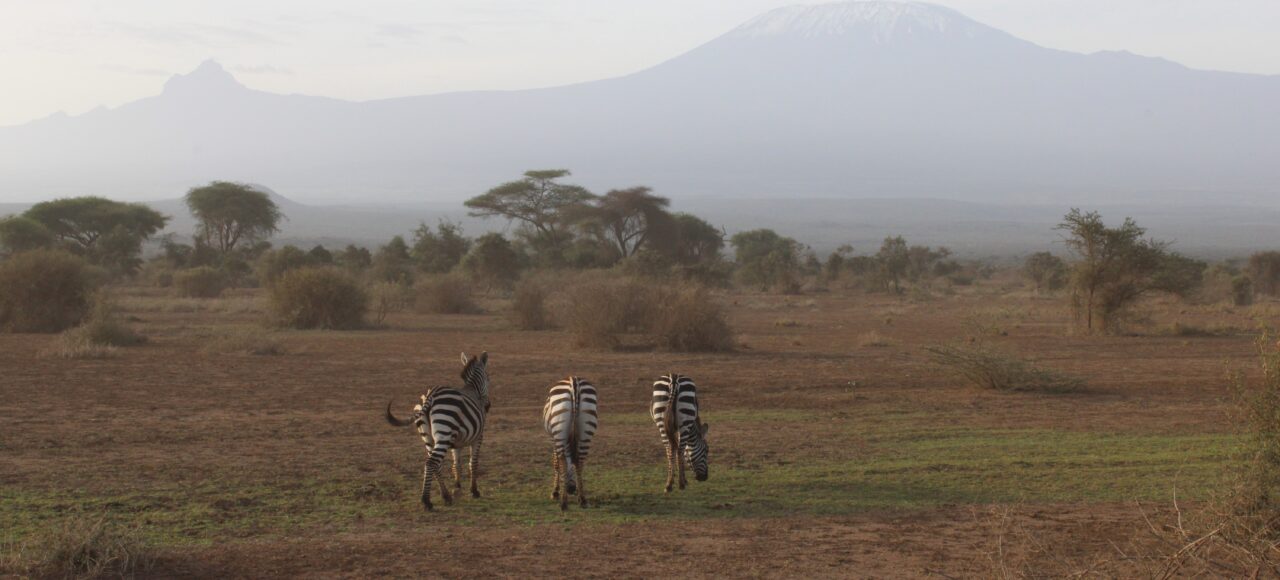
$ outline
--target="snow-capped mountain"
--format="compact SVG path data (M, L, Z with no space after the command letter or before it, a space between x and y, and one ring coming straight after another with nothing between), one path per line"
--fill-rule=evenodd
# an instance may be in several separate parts
M317 97L270 94L246 88L212 61L168 81L160 95L112 109L0 129L0 201L88 193L133 197L172 197L193 185L219 178L263 183L298 199L459 200L533 167L569 167L582 184L600 189L646 183L666 195L926 197L992 201L1051 201L1056 204L1127 200L1280 199L1280 77L1197 71L1167 61L1124 53L1079 54L1047 49L978 23L952 10L922 3L848 2L776 9L668 62L619 78L540 90L467 92L356 103Z

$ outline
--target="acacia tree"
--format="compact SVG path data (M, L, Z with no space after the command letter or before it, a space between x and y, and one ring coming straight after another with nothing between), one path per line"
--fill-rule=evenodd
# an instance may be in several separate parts
M465 206L471 209L469 215L476 217L502 216L511 221L518 221L533 230L534 237L557 238L567 221L565 213L566 208L579 206L593 199L594 195L581 186L560 183L556 181L572 174L566 169L526 171L522 179L505 183L491 189L487 192L466 201Z
M1037 293L1043 290L1058 290L1066 284L1068 271L1065 261L1049 252L1042 251L1031 254L1024 263L1023 274L1035 284L1035 289Z
M1072 274L1072 303L1081 325L1088 333L1107 333L1113 330L1117 319L1139 298L1153 291L1161 291L1184 295L1200 285L1204 264L1169 251L1166 243L1144 238L1146 230L1128 217L1118 228L1107 228L1098 212L1085 213L1073 208L1057 228L1066 232L1064 243L1081 259L1075 264Z
M491 288L496 286L506 288L511 286L520 275L520 257L508 240L498 233L489 233L478 238L470 252L463 259L461 267L477 279L482 281Z
M269 237L278 231L278 224L284 215L268 194L245 184L222 181L214 181L208 185L190 189L185 197L186 204L198 223L196 234L201 242L213 248L224 256L235 251L242 244L252 245Z
M906 242L902 236L886 237L875 257L879 265L884 283L888 285L891 281L894 293L901 293L900 281L907 273L911 263L910 251Z
M677 213L672 216L673 244L661 244L663 252L674 256L676 261L683 265L705 265L719 261L725 244L725 233L699 217L686 213Z
M622 259L635 255L646 243L655 238L669 238L674 226L673 218L666 210L670 203L669 199L652 194L651 188L639 186L620 190L612 190L576 212L577 221L589 231L610 244Z
M119 202L99 197L87 196L37 203L21 216L43 226L51 236L72 252L85 257L92 263L107 266L121 272L132 272L139 265L142 242L162 229L169 218L143 204ZM28 229L27 234L35 233Z

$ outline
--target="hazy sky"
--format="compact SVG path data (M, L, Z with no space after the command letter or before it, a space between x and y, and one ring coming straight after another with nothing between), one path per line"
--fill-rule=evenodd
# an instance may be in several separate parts
M216 58L249 87L280 93L301 93L359 100L470 89L526 88L590 80L634 72L686 51L773 7L802 3L793 0L211 0L0 0L0 126L17 124L60 111L76 114L101 105L113 106L158 93L168 75L189 71L206 58ZM1123 49L1145 55L1165 57L1198 68L1280 75L1280 0L936 0L975 19L1041 45L1082 52Z

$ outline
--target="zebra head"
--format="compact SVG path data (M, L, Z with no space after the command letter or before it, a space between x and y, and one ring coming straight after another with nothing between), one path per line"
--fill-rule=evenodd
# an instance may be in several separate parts
M487 371L487 352L483 352L477 357L468 357L465 352L460 354L463 367L461 375L465 385L474 389L485 403L487 413L489 406L489 389L490 383Z
M685 457L694 470L696 481L706 481L709 476L709 469L708 458L709 450L706 441L706 435L709 429L709 425L699 419L695 422L686 423L681 433L681 443L684 449Z

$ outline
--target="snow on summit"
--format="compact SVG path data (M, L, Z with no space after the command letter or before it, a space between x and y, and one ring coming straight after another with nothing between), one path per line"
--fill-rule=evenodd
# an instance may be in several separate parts
M992 30L948 8L920 2L851 1L830 4L790 6L773 10L747 22L730 33L731 37L767 37L784 36L810 38L851 34L867 35L878 43L886 43L901 35L917 35L923 33L947 33L973 37Z

